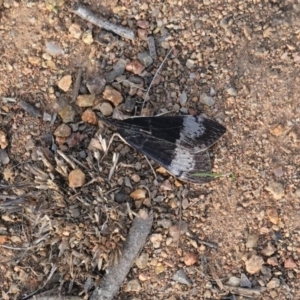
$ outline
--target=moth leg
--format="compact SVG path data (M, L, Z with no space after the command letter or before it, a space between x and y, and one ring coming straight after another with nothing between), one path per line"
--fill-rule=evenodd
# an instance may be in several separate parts
M149 160L145 154L144 156L150 167L154 175L155 179L157 179L157 176L155 171Z
M102 155L101 162L107 154L110 147L115 138L117 137L127 144L128 144L121 136L119 133L114 133L110 139L107 147L105 151L104 152L103 157Z

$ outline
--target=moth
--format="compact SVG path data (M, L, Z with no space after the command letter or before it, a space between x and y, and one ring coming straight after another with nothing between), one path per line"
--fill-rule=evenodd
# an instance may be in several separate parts
M165 168L170 174L183 181L199 184L208 182L214 179L210 176L211 170L211 162L209 153L207 149L213 145L227 130L224 126L213 120L198 116L187 115L185 116L174 116L140 117L130 118L120 121L120 120L100 118L103 122L115 129L120 136L132 147Z

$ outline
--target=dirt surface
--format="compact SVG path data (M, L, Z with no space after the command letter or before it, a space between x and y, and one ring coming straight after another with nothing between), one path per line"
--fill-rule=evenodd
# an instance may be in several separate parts
M300 299L299 277L300 271L300 205L299 99L300 90L299 67L300 4L296 1L215 1L207 0L129 1L84 1L85 5L96 14L115 24L121 25L138 33L135 41L125 39L97 27L77 16L71 11L74 1L2 1L0 5L1 22L0 147L1 180L0 185L0 267L1 299L23 299L32 293L36 295L49 291L53 295L72 295L87 298L99 283L107 267L117 262L134 215L140 208L153 209L154 219L152 230L143 250L120 289L117 299L247 299ZM129 95L138 100L137 107L171 47L171 53L155 79L145 110L150 116L168 111L178 114L204 114L226 126L227 132L211 149L214 172L229 175L200 186L179 182L171 176L158 172L157 180L143 156L121 142L114 141L108 155L102 160L104 142L99 141L99 132L107 143L111 135L95 117L99 110L108 114L116 106L121 109ZM102 90L96 91L91 105L85 97L82 104L76 96L92 94L91 80L98 78L97 88L121 58L128 65L136 60L139 54L149 51L146 36L153 36L158 58L136 75L127 69L111 82L105 81ZM104 86L115 89L111 99L103 91ZM110 181L106 180L115 161L116 165ZM69 174L75 169L79 170L72 179ZM113 153L120 154L117 162L113 157Z

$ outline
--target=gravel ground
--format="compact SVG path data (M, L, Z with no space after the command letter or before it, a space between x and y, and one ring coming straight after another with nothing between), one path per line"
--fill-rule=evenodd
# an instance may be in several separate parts
M101 280L106 268L118 262L134 216L141 208L153 211L153 227L144 247L121 287L117 299L299 299L300 249L299 199L300 195L299 113L298 96L300 92L299 67L300 3L296 1L227 1L195 0L139 1L122 0L104 1L88 0L83 4L97 16L133 31L137 37L133 40L100 28L77 16L71 9L76 2L63 0L31 1L15 1L1 0L0 5L1 23L0 146L1 188L0 197L0 267L1 299L23 299L33 293L37 296L47 291L54 295L74 295L86 300ZM123 143L115 140L108 154L101 158L111 134L96 117L100 112L106 116L125 110L130 115L140 104L155 74L158 70L142 115L153 115L170 111L177 114L204 114L226 126L227 132L211 149L214 172L229 175L200 186L180 182L158 168L156 178L144 157ZM149 54L148 37L155 42L156 51Z

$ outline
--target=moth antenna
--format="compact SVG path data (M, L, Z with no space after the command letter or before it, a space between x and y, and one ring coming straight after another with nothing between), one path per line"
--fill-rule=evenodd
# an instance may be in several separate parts
M171 53L173 49L171 48L168 52L163 61L157 70L149 86L145 95L141 110L142 113L146 100L147 101L148 101L149 93L154 81L156 77L160 71L162 67L166 61L168 57Z

